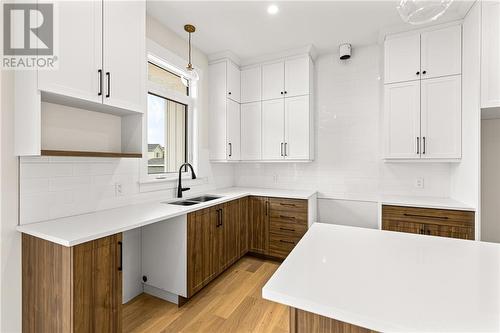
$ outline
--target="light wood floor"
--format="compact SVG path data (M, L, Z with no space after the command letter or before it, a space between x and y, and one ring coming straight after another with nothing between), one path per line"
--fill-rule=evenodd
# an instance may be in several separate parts
M289 312L286 306L261 299L261 289L278 267L277 263L250 257L244 257L193 297L190 301L180 308L173 304L145 294L141 294L125 305L123 309L123 332L277 332L288 332L289 318Z

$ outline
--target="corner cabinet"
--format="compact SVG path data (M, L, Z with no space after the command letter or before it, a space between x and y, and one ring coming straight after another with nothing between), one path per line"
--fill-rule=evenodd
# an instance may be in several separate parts
M146 107L147 60L146 55L146 10L144 1L122 1L102 0L100 1L78 2L58 1L59 42L56 69L16 73L16 115L15 124L16 140L15 145L16 155L42 155L46 152L57 150L69 154L73 151L93 151L118 153L137 153L135 157L139 156L142 149L142 115ZM93 141L92 122L98 122L101 117L114 118L121 123L121 138L107 138L105 133L102 141L121 141L121 147L115 148L102 147L86 144ZM72 137L72 141L76 141L76 132L82 139L77 143L54 147L49 140L45 140L44 132L55 136L53 141L62 142L61 137ZM53 105L67 107L67 116L59 120L57 124L47 123L47 119L51 120ZM74 119L80 116L72 115L74 110L85 112L89 123L75 124Z
M223 60L209 65L208 77L209 83L209 122L210 136L209 140L210 152L210 160L215 161L231 161L240 159L240 106L239 102L240 94L240 85L239 70L234 63L229 60Z
M454 25L441 28L386 37L385 45L384 121L385 141L385 160L428 160L455 161L461 159L462 121L461 101L462 97L461 54L461 25Z
M23 332L122 332L122 233L91 241L71 247L67 247L29 235L22 234L22 322Z
M211 63L209 67L210 93L210 102L209 106L211 126L210 157L211 161L310 161L314 159L312 88L313 62L309 55L302 55L243 68L240 73L240 85L233 83L236 77L234 63L227 59ZM231 86L239 88L241 99L232 98L229 94Z

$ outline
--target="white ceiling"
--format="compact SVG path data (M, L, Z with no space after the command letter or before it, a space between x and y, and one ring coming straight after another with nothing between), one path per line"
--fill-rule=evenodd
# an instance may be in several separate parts
M195 24L197 30L192 38L193 44L207 54L211 54L229 50L242 59L246 59L305 46L310 44L314 45L319 53L336 51L339 43L350 42L354 47L377 43L380 32L394 29L398 30L413 26L403 23L396 10L399 1L294 1L275 2L279 8L279 14L272 16L267 13L267 6L274 2L255 1L167 1L147 0L148 14L184 38L188 35L182 30L185 23ZM446 13L437 22L443 22L463 17L473 2L469 1L455 1Z

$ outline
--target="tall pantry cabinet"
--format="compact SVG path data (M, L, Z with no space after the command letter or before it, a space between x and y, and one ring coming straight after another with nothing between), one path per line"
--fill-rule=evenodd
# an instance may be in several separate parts
M459 160L461 156L461 114L462 78L461 74L462 26L455 24L433 29L395 35L386 37L384 48L385 65L384 70L384 99L385 159L424 160Z

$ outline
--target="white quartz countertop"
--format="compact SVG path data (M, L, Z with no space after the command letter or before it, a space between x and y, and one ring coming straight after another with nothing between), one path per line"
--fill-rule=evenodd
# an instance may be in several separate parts
M395 205L400 206L419 207L426 208L447 209L454 210L475 211L475 208L456 200L449 198L430 197L408 196L383 196L380 200L381 205Z
M355 325L382 332L500 332L500 244L488 243L326 224L314 223L307 233L263 288L262 295L266 299Z
M150 202L130 205L122 207L62 218L18 226L16 230L65 246L74 246L92 240L129 230L185 214L215 205L250 195L302 199L308 199L317 193L313 191L285 190L255 188L234 188L229 188L211 191L204 193L222 196L221 198L207 202L189 206L170 205L161 200ZM185 200L198 195L189 196L185 194ZM168 200L169 202L181 200L176 198Z

